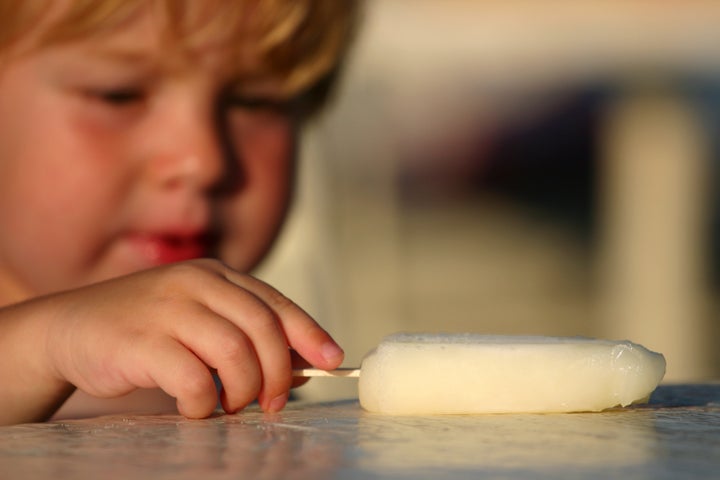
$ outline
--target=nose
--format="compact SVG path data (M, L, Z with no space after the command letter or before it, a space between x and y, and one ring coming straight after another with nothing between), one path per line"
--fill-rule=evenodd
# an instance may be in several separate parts
M148 175L156 185L169 189L187 188L202 191L211 190L222 181L227 165L222 135L217 120L211 111L204 112L194 109L186 108L184 112L179 109L174 109L172 114L158 118L154 129L150 129L150 134L157 136L154 140L155 147L150 156L147 167Z

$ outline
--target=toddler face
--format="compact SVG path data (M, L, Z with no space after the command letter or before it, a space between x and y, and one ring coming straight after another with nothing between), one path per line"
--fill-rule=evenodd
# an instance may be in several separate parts
M285 100L277 82L259 75L250 47L240 70L221 43L212 39L182 52L171 50L163 40L162 19L147 11L116 30L80 40L55 44L12 57L0 66L0 300L6 302L61 289L73 287L165 263L205 256L217 256L240 270L249 270L261 259L275 236L285 214L290 189L296 128L293 118L279 107Z

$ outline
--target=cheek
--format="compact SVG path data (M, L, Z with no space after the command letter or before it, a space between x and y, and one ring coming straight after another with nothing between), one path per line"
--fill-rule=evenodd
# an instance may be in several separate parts
M0 242L3 268L21 279L34 294L43 293L80 284L100 247L99 224L106 218L97 197L93 191L99 183L97 178L90 178L51 162L31 161L38 157L51 158L52 152L35 149L22 158L23 168L3 178L13 183L2 189L0 215L0 228L11 233Z
M113 222L119 196L117 179L121 177L116 160L117 145L64 102L54 96L37 98L25 96L24 103L27 113L15 115L12 122L0 120L0 230L13 233L0 240L0 268L4 273L22 277L22 281L31 287L36 294L84 283L105 245L107 226ZM0 102L0 119L6 119L10 102Z
M251 131L245 130L235 137L235 149L241 172L240 187L230 201L228 212L225 217L227 240L222 248L222 258L232 265L242 270L247 271L253 268L269 250L284 220L292 190L296 141L296 130L293 124L287 121L262 127Z
M285 210L289 199L294 168L295 148L295 140L293 130L288 126L283 127L278 126L265 134L255 138L247 152L245 164L245 179L248 187L254 187L258 198L257 211L266 210L267 215L273 212L280 216Z
M10 102L0 102L0 197L4 206L12 205L14 209L32 213L23 220L40 228L43 224L56 222L60 218L72 218L88 206L83 198L101 188L103 176L94 174L93 167L98 166L97 162L89 162L89 158L96 160L97 140L93 132L85 132L66 106L54 97L46 95L39 98L24 96L26 112L14 116L12 121L7 121ZM10 209L8 214L12 215L14 210ZM3 227L7 225L3 217Z

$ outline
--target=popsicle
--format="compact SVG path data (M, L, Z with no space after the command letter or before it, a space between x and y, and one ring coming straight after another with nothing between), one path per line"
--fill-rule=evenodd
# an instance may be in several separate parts
M359 369L345 369L321 374L336 376L359 376L359 404L369 412L400 415L502 413L537 413L599 411L646 401L665 374L665 358L661 355L629 341L614 341L577 337L501 336L473 334L417 334L399 333L384 338L376 349L366 355ZM309 369L295 374L308 376L322 372Z

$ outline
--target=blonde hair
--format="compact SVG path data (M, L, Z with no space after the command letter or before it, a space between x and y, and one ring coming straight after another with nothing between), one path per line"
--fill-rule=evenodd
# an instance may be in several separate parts
M261 68L265 73L282 78L284 88L289 94L307 97L307 109L314 110L324 102L333 84L355 32L360 0L70 0L52 20L48 22L48 12L54 8L55 0L0 0L0 52L20 41L44 22L49 23L35 43L37 47L78 39L120 26L147 8L157 8L167 20L168 34L170 41L179 42L180 48L206 36L216 36L238 47L238 56L243 45L250 42L261 60Z

